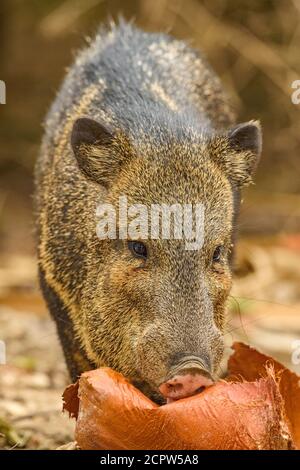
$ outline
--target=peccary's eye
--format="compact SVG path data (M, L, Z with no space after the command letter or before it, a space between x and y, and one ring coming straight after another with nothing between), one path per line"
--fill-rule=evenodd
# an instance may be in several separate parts
M147 249L146 245L142 242L138 241L129 241L128 243L128 247L129 249L135 257L140 258L146 259L147 257Z
M212 260L213 260L214 263L216 263L220 262L222 257L223 247L221 246L217 246L214 251Z

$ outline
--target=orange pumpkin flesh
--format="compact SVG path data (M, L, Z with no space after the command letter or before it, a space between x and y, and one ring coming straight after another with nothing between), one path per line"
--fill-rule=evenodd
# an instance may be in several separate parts
M200 394L161 406L154 403L125 379L122 375L108 368L103 368L83 373L77 384L69 386L64 393L64 409L77 418L75 438L81 449L137 450L200 449L287 449L299 444L300 410L291 413L289 398L285 396L289 384L293 383L293 394L297 394L299 403L300 389L291 378L296 375L271 359L238 342L234 347L236 352L229 361L230 376L227 381L220 381ZM276 373L283 369L286 383L279 383ZM250 381L241 380L241 376Z

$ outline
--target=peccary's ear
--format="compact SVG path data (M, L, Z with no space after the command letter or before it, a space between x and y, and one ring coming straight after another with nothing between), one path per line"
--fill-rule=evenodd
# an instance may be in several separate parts
M252 177L256 169L260 156L262 148L262 135L260 123L257 121L251 121L237 125L230 129L224 139L223 144L219 145L219 154L217 147L214 148L217 159L225 170L229 178L236 186L240 187L248 184L252 182Z
M122 146L114 132L105 125L92 119L83 117L76 120L73 126L71 137L71 145L80 169L86 177L106 187L107 188L116 175L122 163L123 157Z
M255 156L260 156L262 148L262 138L261 127L259 121L251 121L249 122L243 123L236 126L231 129L228 134L230 145L238 151L247 151L251 152Z

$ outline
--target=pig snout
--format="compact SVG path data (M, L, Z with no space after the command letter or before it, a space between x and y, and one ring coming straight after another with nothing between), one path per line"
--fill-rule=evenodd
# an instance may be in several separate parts
M214 383L209 373L203 370L195 369L184 369L186 370L179 371L171 378L159 386L159 390L168 403L170 403L179 399L186 398L197 394L203 391L207 387L211 386Z

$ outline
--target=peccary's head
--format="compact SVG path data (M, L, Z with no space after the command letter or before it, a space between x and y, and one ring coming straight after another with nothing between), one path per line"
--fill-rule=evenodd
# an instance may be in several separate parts
M116 207L116 234L110 231L112 239L100 240L96 235L87 255L87 280L82 302L82 316L83 342L89 357L97 366L107 365L121 372L150 397L159 402L164 398L171 400L194 394L210 383L217 373L223 351L223 337L225 325L225 304L231 285L231 269L230 264L235 216L239 191L242 186L250 183L261 149L261 133L259 123L251 121L220 133L213 132L205 133L180 125L175 133L161 126L158 135L133 137L107 128L101 123L82 117L75 122L72 134L72 146L80 168L87 177L105 188L105 203ZM171 210L171 228L180 222L180 208L197 207L203 210L199 225L201 233L196 244L188 245L184 226L182 238L173 232L164 238L161 232L151 237L154 205L164 205ZM124 214L120 208L120 196L127 197L129 235L121 235L117 232L124 226ZM140 233L148 216L148 237ZM197 216L195 211L193 226L196 235ZM134 235L134 223L138 233Z

